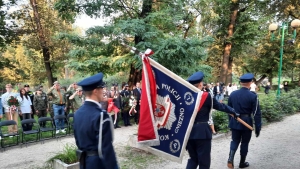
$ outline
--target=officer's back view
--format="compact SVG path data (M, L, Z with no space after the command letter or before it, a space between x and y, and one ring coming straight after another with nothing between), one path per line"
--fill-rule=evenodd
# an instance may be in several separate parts
M104 84L102 80L103 76L102 72L95 75L85 79L77 84L82 87L86 97L84 104L75 112L74 123L74 132L76 143L79 149L77 153L80 157L80 169L118 169L118 166L114 149L112 144L113 138L113 125L110 116L106 112L102 110L99 102L103 100L103 90Z
M241 88L231 93L228 102L228 106L233 107L236 112L240 114L240 118L251 126L253 126L252 116L254 117L255 125L255 129L256 137L258 137L260 133L261 127L261 113L258 98L255 92L249 91L252 80L254 77L252 73L248 73L241 76L240 79ZM237 121L233 118L230 118L229 125L230 130L231 128L232 134L232 140L230 146L230 152L227 166L230 168L234 168L234 156L237 149L241 142L240 151L241 158L239 166L241 168L245 168L249 166L249 162L245 162L248 151L248 146L252 135L252 131L247 128L242 124Z

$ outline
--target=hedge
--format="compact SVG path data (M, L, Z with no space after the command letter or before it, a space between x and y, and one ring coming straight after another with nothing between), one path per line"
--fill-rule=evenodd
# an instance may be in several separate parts
M276 97L275 93L271 93L267 95L262 93L258 94L262 116L263 125L273 122L281 121L285 116L294 114L300 111L300 89L298 86L296 89L292 89L287 93L283 92L279 98ZM213 116L214 123L216 131L220 132L225 132L229 130L228 127L228 116L225 112L214 111Z

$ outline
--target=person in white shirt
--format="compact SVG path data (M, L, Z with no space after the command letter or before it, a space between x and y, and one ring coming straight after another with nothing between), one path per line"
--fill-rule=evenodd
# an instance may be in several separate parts
M14 120L18 125L18 115L17 111L10 109L10 106L8 105L8 101L11 96L16 97L17 97L17 94L12 92L12 85L10 84L6 84L6 93L4 93L1 97L1 101L4 111L6 115L7 120ZM8 132L11 133L17 132L18 128L17 129L17 125L12 125L14 126L8 126Z
M228 83L228 86L226 87L227 89L226 88L227 92L227 95L230 96L231 92L232 94L233 88L231 83Z
M256 85L253 81L250 86L250 91L256 92Z
M23 120L27 119L31 119L31 114L33 113L32 110L31 106L32 104L31 100L28 94L27 94L25 89L23 88L21 89L20 90L20 97L22 101L20 108L20 111L19 112L21 116L22 114ZM27 131L32 129L32 125L22 125L24 131Z
M234 82L232 86L232 91L238 90L238 87Z

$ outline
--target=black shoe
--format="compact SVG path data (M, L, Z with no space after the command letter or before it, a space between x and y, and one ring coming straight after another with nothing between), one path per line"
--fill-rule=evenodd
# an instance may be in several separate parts
M133 126L130 124L126 125L129 126Z
M240 163L239 166L239 168L244 168L249 167L249 163L247 162L243 162L245 163Z
M249 167L249 163L244 161L246 160L246 158L246 157L247 156L241 155L241 160L240 161L239 168L244 168Z
M119 126L115 126L115 128L122 128Z

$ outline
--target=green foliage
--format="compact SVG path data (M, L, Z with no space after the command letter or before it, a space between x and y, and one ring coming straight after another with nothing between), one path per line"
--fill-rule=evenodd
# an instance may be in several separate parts
M33 9L29 1L25 2L21 0L8 0L6 4L11 4L10 8L15 8L6 14L5 18L7 23L6 27L11 31L16 33L18 38L12 41L5 35L1 35L1 40L7 37L6 41L7 45L6 50L3 54L4 58L0 65L4 64L5 68L4 67L3 81L13 83L20 82L24 82L36 85L44 82L48 78L47 73L53 73L56 78L63 74L64 60L66 60L66 54L69 50L69 45L67 41L63 41L53 38L58 32L69 32L71 29L71 25L59 18L53 7L55 0L39 0L37 1L39 20L41 24L41 29L36 24L36 20L33 15ZM14 22L18 23L18 27L9 28L11 24L8 22ZM9 67L4 61L8 59L13 67L14 68ZM45 63L49 66L48 72L46 72ZM42 48L49 49L49 52L43 51ZM8 6L5 10L2 6L3 11L9 10ZM0 35L2 30L0 21ZM43 33L43 38L39 37ZM46 55L50 52L50 56ZM44 38L45 42L42 42Z
M270 122L279 121L283 119L284 115L281 113L279 113L280 109L277 109L280 107L278 103L277 105L277 101L275 97L266 97L268 98L260 99L260 106L263 120L269 123Z
M64 147L63 151L60 152L56 154L47 161L50 163L54 161L54 159L58 159L67 164L70 164L78 162L78 160L76 154L77 146L70 144L66 144Z
M282 92L280 97L276 99L276 95L274 92L270 92L268 95L261 93L258 94L261 112L262 114L262 119L263 125L274 122L281 121L285 116L294 114L300 111L300 89L299 87L297 88L289 91L288 93ZM213 118L215 129L216 131L227 132L228 130L228 114L218 111L214 111L213 114Z
M112 85L112 84L116 84L117 82L118 86L122 87L121 86L121 85L124 81L126 83L128 81L128 77L127 74L124 73L124 72L120 72L113 75L109 76L107 76L105 77L104 80L108 86L108 87Z
M276 98L275 95L259 95L261 112L262 112L262 117L266 123L283 120L284 116L293 114L300 111L300 98L298 93L300 92L300 88L295 88L297 89L291 90L287 93L283 92L281 93L280 98Z
M14 21L13 22L9 16L8 12L12 6L16 4L15 0L5 0L7 1L1 0L0 5L0 45L0 51L4 50L6 46L7 45L14 41L18 39L18 32L17 25Z
M66 86L68 89L69 85L70 85L74 83L75 82L77 83L90 75L86 74L83 74L79 72L77 73L73 76L72 77L67 79L65 78L59 78L58 81L59 81L61 86Z
M92 17L96 16L110 16L114 13L119 16L112 19L112 22L105 26L97 26L86 31L86 37L81 37L74 34L60 34L59 39L65 39L72 43L74 47L69 53L70 58L68 63L69 67L81 72L89 73L104 72L111 75L124 70L132 72L136 72L136 70L132 71L132 69L141 70L141 59L137 56L129 53L129 50L124 47L118 40L125 41L129 45L137 47L142 52L148 48L152 49L155 53L152 58L175 73L184 76L188 76L196 70L202 70L209 76L212 67L205 65L206 53L206 47L214 40L209 37L202 38L198 36L195 20L199 14L198 10L199 6L188 4L191 2L174 0L173 2L153 2L149 0L145 0L141 3L137 3L129 1L130 8L125 7L120 1L90 1L92 0L73 2L71 6L66 5L71 0L59 0L56 4L56 8L62 17L67 17L67 13L71 11L77 13L82 12ZM149 3L153 3L151 9L145 8ZM140 78L132 78L137 80Z
M212 114L215 128L216 131L221 132L228 132L228 123L229 117L227 113L222 112L218 111L214 111Z
M205 35L211 35L214 39L214 43L210 47L208 51L209 58L207 64L214 68L212 73L214 77L212 80L216 81L221 72L221 63L228 65L230 70L229 62L223 61L223 57L226 44L231 44L230 55L230 59L233 59L233 64L237 66L234 71L232 68L234 74L241 74L244 72L239 68L247 67L247 58L252 59L253 51L257 50L256 49L257 41L260 40L263 35L267 34L267 29L264 31L262 31L262 25L265 25L268 17L264 15L264 11L267 4L266 2L258 1L247 0L243 1L221 0L214 0L212 1L206 0L199 2L202 4L200 9L202 14L200 22L201 22L202 33ZM232 14L235 8L237 8L237 14L236 19L232 21ZM233 29L232 36L229 36L229 25L232 23ZM256 72L254 68L253 70L254 74ZM250 52L249 49L254 49Z

